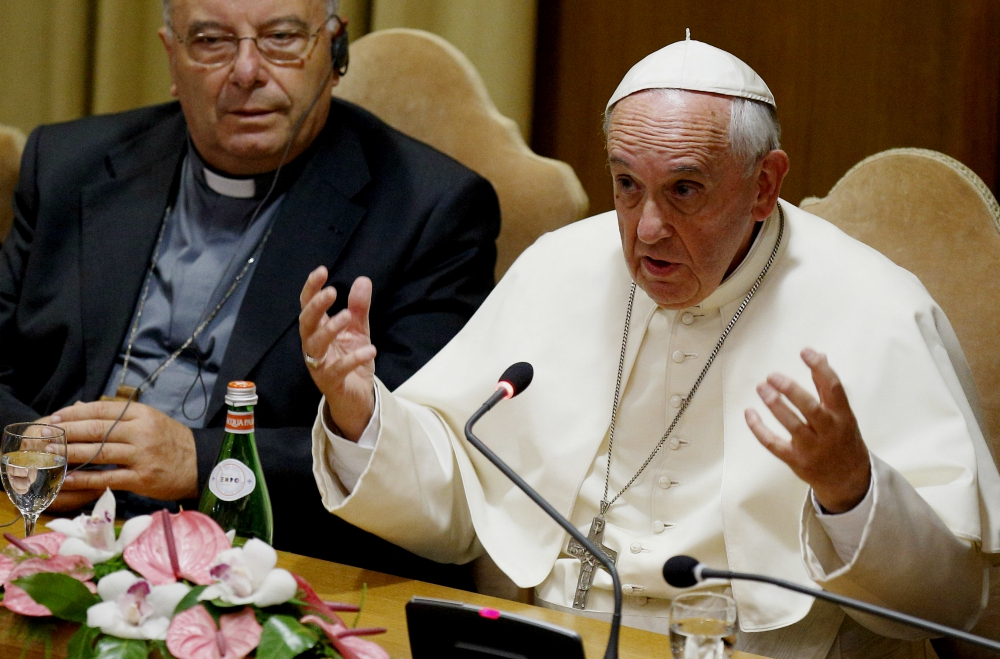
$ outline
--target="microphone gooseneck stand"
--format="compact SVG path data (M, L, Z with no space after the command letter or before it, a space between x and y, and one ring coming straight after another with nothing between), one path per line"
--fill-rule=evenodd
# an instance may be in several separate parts
M527 368L527 383L531 379L530 365L520 363L514 365L505 372L496 391L470 418L465 427L465 435L468 441L542 509L601 563L611 575L613 583L615 609L612 617L611 626L605 659L617 659L622 611L622 589L621 582L613 561L564 517L480 440L475 436L472 429L475 423L503 399L512 397L524 390L528 383L518 386L517 377L507 377L514 369L522 364Z
M931 632L937 635L953 637L962 641L1000 652L1000 642L995 641L960 630L854 599L821 590L814 589L791 582L763 575L733 572L705 567L695 559L687 556L675 556L667 561L663 569L664 576L668 583L676 587L690 587L705 579L714 578L725 580L742 580L766 583L824 600L870 614Z

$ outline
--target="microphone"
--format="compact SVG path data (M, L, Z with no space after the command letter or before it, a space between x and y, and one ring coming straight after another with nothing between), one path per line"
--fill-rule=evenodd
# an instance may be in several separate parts
M963 631L865 602L835 594L822 590L817 590L787 581L768 576L719 570L708 568L692 557L680 555L670 558L663 567L663 575L668 584L677 588L688 588L706 579L745 580L766 583L828 601L838 605L850 608L924 630L940 636L948 636L995 651L1000 653L1000 643Z
M512 398L516 396L529 386L533 378L533 368L528 362L518 362L507 368L502 375L497 385L497 391L503 389L506 393L505 398Z
M518 362L509 367L500 378L495 392L469 419L465 427L465 437L478 450L550 517L556 522L602 564L612 577L615 603L608 643L604 659L617 659L622 611L622 589L621 582L613 561L601 550L597 547L480 440L472 432L473 425L500 401L518 395L530 384L533 376L533 367L525 362Z

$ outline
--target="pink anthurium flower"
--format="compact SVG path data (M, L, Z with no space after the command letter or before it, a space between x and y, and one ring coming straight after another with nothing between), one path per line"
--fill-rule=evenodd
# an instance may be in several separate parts
M94 575L93 566L86 558L79 556L57 556L49 558L29 558L21 562L11 570L4 584L5 593L3 603L10 611L22 615L36 617L53 615L48 608L35 602L24 590L11 583L20 578L43 572L66 574L82 582L93 590L93 584L88 582Z
M152 518L147 515L138 516L125 522L118 538L116 540L114 524L116 513L116 500L109 488L98 500L91 515L84 514L72 519L55 519L45 524L48 528L63 534L67 537L58 549L58 553L64 555L82 555L94 563L104 562L123 552L124 546L128 545L152 524Z
M214 583L210 571L218 554L230 548L230 541L216 522L206 515L193 511L184 511L178 514L170 514L165 510L152 514L152 524L133 542L124 548L123 559L131 568L139 573L153 585L161 585L185 579L199 585L208 585Z
M386 633L386 628L348 628L342 624L328 622L315 615L306 615L299 621L304 624L313 624L321 628L336 649L344 659L390 659L390 655L380 645L359 637L364 636Z
M238 613L221 615L218 628L213 618L202 605L197 605L175 615L166 636L167 648L176 659L243 659L259 645L262 631L252 608L246 607Z
M121 638L165 640L171 616L178 603L190 591L190 587L182 583L175 583L152 587L146 580L141 579L128 570L121 570L104 576L98 584L98 594L103 601L88 608L87 613L87 626L100 629L104 633Z
M65 539L63 533L52 532L19 539L7 536L10 544L0 552L0 582L6 582L11 571L25 556L39 556L45 558L57 555L60 546Z

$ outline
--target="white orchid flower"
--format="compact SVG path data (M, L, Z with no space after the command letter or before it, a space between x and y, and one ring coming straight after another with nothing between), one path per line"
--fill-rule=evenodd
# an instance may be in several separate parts
M82 555L94 564L106 561L121 553L124 547L135 539L151 524L152 520L148 515L138 516L127 521L123 526L119 538L115 538L115 520L116 504L114 494L108 488L97 502L91 515L80 515L73 519L56 519L46 523L47 527L66 536L58 551L60 555Z
M218 600L231 605L253 605L264 607L285 603L294 597L297 591L296 581L288 571L276 567L277 554L271 546L257 539L251 539L241 548L233 548L220 552L211 571L215 583L207 587L199 596L199 600Z
M101 629L105 634L128 639L164 640L174 611L177 605L190 590L189 585L179 582L155 587L126 569L106 575L97 585L98 594L103 601L88 608L87 613L87 626Z

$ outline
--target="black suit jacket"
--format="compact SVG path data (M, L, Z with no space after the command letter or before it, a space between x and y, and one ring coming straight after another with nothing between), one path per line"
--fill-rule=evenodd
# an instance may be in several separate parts
M300 290L310 270L325 264L340 295L332 314L346 305L346 293L354 279L363 274L373 279L372 339L378 350L376 373L390 388L398 385L419 368L461 328L492 288L500 208L489 182L430 147L405 136L358 107L334 99L326 126L306 155L308 162L286 195L243 302L209 404L207 428L194 431L198 453L199 485L203 487L218 455L225 417L224 394L229 380L254 380L261 398L256 409L257 441L275 513L276 548L424 579L455 583L446 570L361 531L324 511L312 474L311 429L320 398L303 362L297 322ZM79 400L94 401L102 392L131 320L165 208L170 203L187 142L186 124L177 103L35 129L27 142L14 203L15 225L0 255L0 424L34 419Z

